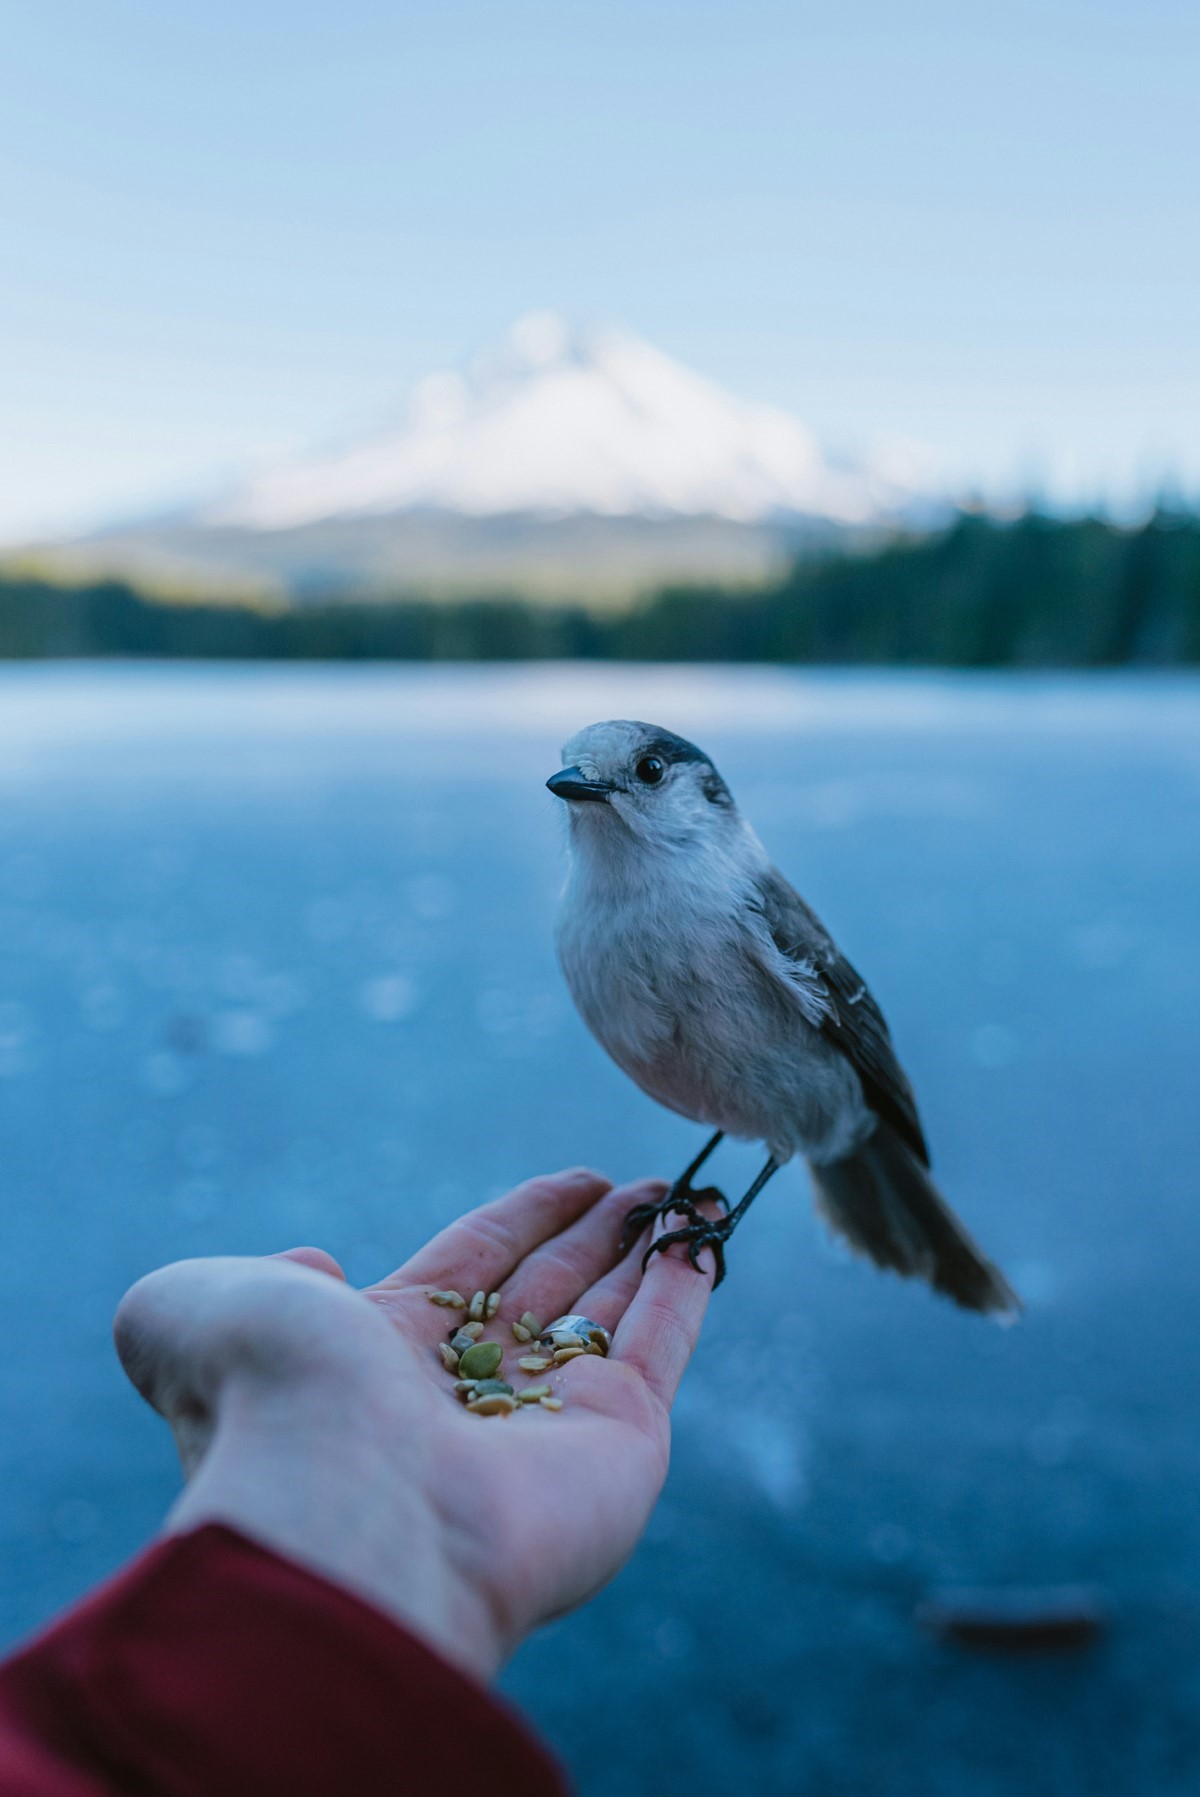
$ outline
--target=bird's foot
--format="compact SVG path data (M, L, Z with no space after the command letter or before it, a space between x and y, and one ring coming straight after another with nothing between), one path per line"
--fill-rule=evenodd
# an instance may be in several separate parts
M698 1214L685 1227L667 1232L654 1240L643 1256L643 1272L655 1253L664 1253L675 1244L686 1244L688 1258L697 1272L702 1272L699 1256L704 1247L712 1249L714 1261L714 1291L724 1279L726 1270L724 1249L738 1219L728 1215L715 1220Z
M722 1193L714 1186L697 1193L682 1183L675 1187L658 1203L645 1203L634 1206L626 1215L619 1247L620 1255L626 1254L646 1228L670 1216L677 1214L685 1218L690 1227L708 1221L696 1207L700 1200L715 1200L728 1210L727 1201Z

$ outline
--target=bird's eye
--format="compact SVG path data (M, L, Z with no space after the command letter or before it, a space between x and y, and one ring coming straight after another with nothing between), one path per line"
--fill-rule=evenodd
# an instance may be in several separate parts
M661 782L666 770L663 761L656 756L645 756L637 763L635 771L640 781L648 785L655 785Z

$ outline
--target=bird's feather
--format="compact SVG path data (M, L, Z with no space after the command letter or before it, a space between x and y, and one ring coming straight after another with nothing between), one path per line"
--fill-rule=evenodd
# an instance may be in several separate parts
M930 1159L912 1088L896 1056L885 1020L864 980L838 948L813 911L775 868L769 868L755 880L757 904L773 943L790 968L800 973L808 1004L806 1014L858 1072L868 1106L889 1124L927 1167Z

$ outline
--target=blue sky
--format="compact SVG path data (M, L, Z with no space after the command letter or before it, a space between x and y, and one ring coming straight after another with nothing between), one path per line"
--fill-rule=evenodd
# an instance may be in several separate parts
M957 482L1002 495L1037 489L1065 502L1128 502L1166 480L1200 494L1200 13L1193 4L1006 0L1005 6L845 0L838 6L612 0L282 3L43 0L8 14L0 146L0 535L121 512L387 412L428 369L460 361L533 307L625 325L743 395L789 406L836 448L899 436L932 444Z

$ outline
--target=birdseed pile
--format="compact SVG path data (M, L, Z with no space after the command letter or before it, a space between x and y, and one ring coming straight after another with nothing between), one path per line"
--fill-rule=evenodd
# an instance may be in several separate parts
M526 1385L519 1390L499 1375L506 1348L501 1341L483 1339L487 1323L497 1321L501 1302L500 1293L477 1291L469 1301L455 1290L429 1290L426 1295L433 1305L466 1313L466 1319L453 1327L448 1339L437 1346L443 1368L454 1380L453 1391L471 1414L485 1416L510 1415L523 1406L558 1412L564 1407L548 1383ZM567 1316L545 1327L527 1310L509 1326L515 1344L531 1349L517 1359L518 1368L529 1375L550 1371L586 1354L606 1357L611 1343L606 1329L582 1316Z

